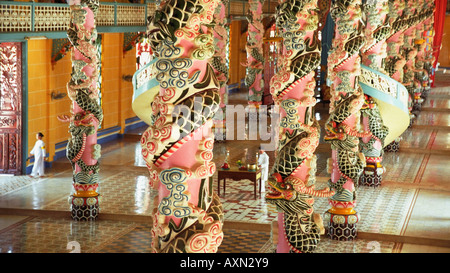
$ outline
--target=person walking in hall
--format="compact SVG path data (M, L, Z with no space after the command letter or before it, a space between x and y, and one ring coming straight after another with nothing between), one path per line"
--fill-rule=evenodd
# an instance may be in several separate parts
M37 140L33 148L30 152L29 158L33 156L35 157L34 163L31 174L29 175L32 177L42 177L45 175L44 170L44 163L46 154L44 141L41 139L45 136L40 132L36 134L36 138Z
M265 182L266 182L268 178L269 164L269 157L262 148L261 146L259 152L260 154L258 158L258 164L261 169L261 192L265 192Z

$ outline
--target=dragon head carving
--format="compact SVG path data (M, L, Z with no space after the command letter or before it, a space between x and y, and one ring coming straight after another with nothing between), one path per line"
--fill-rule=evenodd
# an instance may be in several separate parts
M272 203L278 203L283 201L294 201L297 197L297 193L294 188L294 187L291 183L287 182L283 182L282 179L281 175L279 173L275 173L268 179L268 183L270 187L270 192L266 194L266 200L267 200Z
M308 214L308 211L312 211L313 198L309 198L309 196L322 197L330 197L335 193L328 188L320 190L314 189L314 186L307 187L304 181L294 176L290 176L283 180L279 173L273 173L268 181L270 191L266 195L266 200L287 212L294 213L304 213Z

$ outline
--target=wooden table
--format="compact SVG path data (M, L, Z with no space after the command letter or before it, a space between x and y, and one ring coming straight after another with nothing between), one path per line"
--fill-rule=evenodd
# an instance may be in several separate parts
M223 180L223 191L225 195L226 187L226 179L229 178L235 181L239 181L242 180L247 179L254 182L254 198L256 199L257 192L256 191L258 181L259 179L259 193L261 193L261 170L259 169L255 170L257 171L240 170L237 168L230 168L229 170L225 170L221 169L218 170L218 194L220 197L221 180Z

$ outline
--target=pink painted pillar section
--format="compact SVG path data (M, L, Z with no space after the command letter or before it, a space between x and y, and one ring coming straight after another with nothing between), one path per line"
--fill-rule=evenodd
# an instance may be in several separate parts
M357 31L361 28L361 0L346 1L346 7L341 0L331 4L331 9L337 11L331 15L335 23L335 36L332 42L332 47L328 60L328 79L332 81L330 107L330 116L325 125L325 141L331 143L332 155L328 162L328 169L331 175L329 183L336 192L329 200L331 207L325 214L325 221L327 221L328 236L332 239L339 240L353 240L357 235L357 229L358 215L356 211L355 186L363 169L365 162L364 155L359 152L359 140L356 136L358 130L356 126L360 118L360 110L364 100L364 94L356 79L360 72L360 62L359 51L364 45L365 40L362 33ZM347 43L352 43L351 47L346 47ZM349 48L353 51L345 51Z
M250 105L251 104L258 106L262 104L262 97L264 90L263 72L264 68L264 52L263 48L264 28L262 21L262 8L265 0L249 0L249 16L247 17L248 23L248 34L246 50L247 50L247 63L243 65L247 67L247 73L245 81L249 92L248 100Z
M99 195L96 191L98 187L98 175L99 167L97 161L100 155L100 147L97 143L97 129L103 118L102 109L98 102L99 92L97 87L98 75L98 63L96 41L97 36L95 20L99 5L98 1L75 0L77 1L69 1L70 9L73 14L68 31L68 36L73 45L72 52L72 62L73 62L71 79L67 85L69 97L72 101L72 117L66 116L58 117L61 121L70 122L69 130L71 134L67 148L67 155L73 167L73 185L75 192L69 199L71 204L72 218L76 220L95 220L99 213Z
M159 192L155 199L152 234L152 251L160 253L194 253L217 252L223 238L222 226L223 216L220 200L212 189L212 176L216 169L213 159L214 136L211 129L214 115L220 105L219 82L210 61L215 52L213 33L209 26L212 21L218 1L199 0L193 9L189 6L180 6L178 1L162 2L154 17L149 20L148 34L155 56L156 81L160 84L151 92L157 92L150 102L152 122L141 138L142 152L150 173L150 185ZM165 23L179 28L173 30L173 37L164 31L166 26L161 24L161 17Z

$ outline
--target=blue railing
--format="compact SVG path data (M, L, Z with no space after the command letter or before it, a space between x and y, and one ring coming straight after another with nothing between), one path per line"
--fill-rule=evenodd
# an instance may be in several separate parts
M409 94L406 88L402 84L398 82L386 75L370 68L364 65L361 65L361 74L359 80L361 86L365 93L377 99L382 100L400 109L406 113L409 113L408 106L408 98Z
M389 128L389 133L386 137L384 142L386 146L399 137L408 127L410 123L410 117L408 107L409 94L406 88L400 83L386 75L361 64L361 74L359 77L359 83L364 93L372 97L377 103L384 125Z
M43 37L51 39L64 38L70 21L70 9L68 4L52 3L18 2L10 1L0 1L0 41L27 39L27 37ZM123 32L138 32L145 31L146 25L146 18L152 13L155 8L155 3L140 4L105 2L101 2L96 19L96 24L98 32L114 32L118 33Z
M158 60L159 59L155 58L134 73L132 80L133 88L133 98L132 107L134 111L142 120L148 124L151 124L151 114L152 110L150 106L149 102L153 101L154 97L158 94L159 90L159 83L156 79L155 73L158 72L153 68Z

